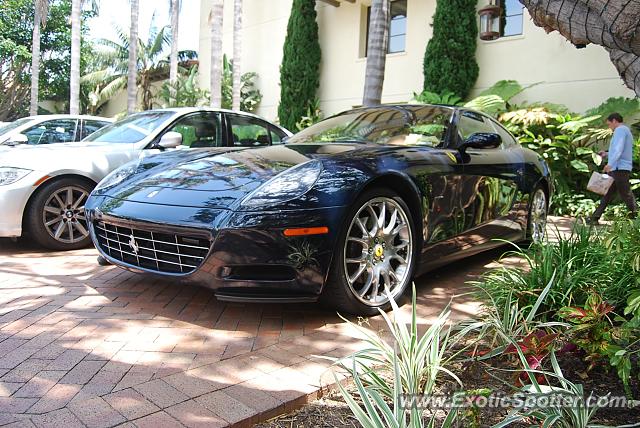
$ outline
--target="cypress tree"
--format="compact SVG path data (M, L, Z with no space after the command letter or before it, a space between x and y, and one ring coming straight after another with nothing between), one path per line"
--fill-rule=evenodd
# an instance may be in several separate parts
M316 19L315 0L293 0L291 13L288 23L287 34L283 50L283 58L280 73L281 96L278 111L279 119L281 125L291 130L296 130L295 124L307 114L308 107L313 104L316 98L316 92L319 86L319 68L321 57L321 51L318 36L318 27Z
M440 94L451 92L463 99L467 98L477 79L479 72L479 68L475 58L478 33L476 11L477 0L438 0L433 22L433 36L428 43L424 58L424 90Z

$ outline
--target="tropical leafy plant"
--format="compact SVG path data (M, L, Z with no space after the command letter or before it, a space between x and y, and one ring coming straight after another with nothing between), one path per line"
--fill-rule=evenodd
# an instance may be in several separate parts
M596 293L592 293L587 299L584 307L566 307L559 310L558 316L573 324L568 333L572 336L572 340L576 345L587 353L586 360L590 362L587 371L591 370L605 353L609 345L613 339L613 324L610 317L613 313L614 307L604 301L600 295Z
M381 310L380 312L391 335L392 341L388 341L376 332L372 332L347 320L346 321L361 333L368 347L336 362L340 367L353 373L354 367L365 386L372 386L384 396L392 400L395 387L379 374L381 372L394 373L397 362L400 382L403 393L416 395L421 394L431 394L435 386L436 380L441 374L447 375L460 384L460 380L445 367L451 357L445 357L445 351L449 345L450 328L446 325L451 312L447 306L421 338L418 333L416 306L416 293L414 284L411 319L408 325L399 320L402 316L396 302L391 299L393 311L393 319Z
M241 75L241 81L240 98L241 96L240 107L241 111L252 112L257 108L262 99L262 94L256 86L255 81L259 75L254 72L248 72ZM232 109L233 85L233 64L224 54L223 59L222 92L222 107L228 109Z
M462 104L462 99L458 96L452 92L448 91L441 94L425 90L421 93L414 93L414 97L413 101L418 103L427 104L455 105L459 105Z
M302 117L302 119L296 123L296 130L300 131L322 120L323 115L320 106L320 101L317 97L313 103L308 106L306 115Z
M542 397L551 395L562 397L563 401L573 404L568 406L558 405L535 406L531 408L513 409L501 423L495 425L494 428L505 427L517 423L536 421L542 427L575 428L604 428L600 425L594 425L592 421L600 405L596 400L595 405L590 405L582 385L572 382L565 377L555 354L552 350L549 355L553 371L537 370L530 365L524 352L518 351L519 357L524 370L529 378L530 382L519 390L527 396ZM544 378L544 383L539 382L538 378Z
M95 69L82 76L81 83L90 87L95 94L95 98L100 100L112 98L115 94L125 88L127 84L129 49L129 35L116 25L118 41L102 39L97 41L95 55L96 62ZM161 80L169 73L169 62L164 52L170 43L170 32L167 26L159 29L153 23L146 41L139 39L138 58L137 86L141 97L141 110L153 109L155 93L152 83ZM197 58L197 53L193 51L180 51L178 60L182 62Z
M200 88L198 81L198 67L194 66L189 70L187 75L179 77L173 85L169 80L165 81L160 91L159 96L162 108L175 107L195 107L208 105L210 97L209 91Z

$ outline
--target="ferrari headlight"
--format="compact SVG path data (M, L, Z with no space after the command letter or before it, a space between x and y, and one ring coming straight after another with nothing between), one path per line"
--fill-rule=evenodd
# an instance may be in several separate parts
M29 174L32 170L20 168L10 167L0 167L0 185L7 185L12 184L20 180Z
M279 203L294 199L303 195L313 187L322 171L322 163L317 160L313 160L294 167L279 174L262 185L247 197L242 203L243 206L253 207L271 205L275 203Z
M113 171L109 174L102 180L97 185L94 190L97 191L107 189L113 187L117 185L136 172L138 168L138 162L133 162L124 165L120 167Z

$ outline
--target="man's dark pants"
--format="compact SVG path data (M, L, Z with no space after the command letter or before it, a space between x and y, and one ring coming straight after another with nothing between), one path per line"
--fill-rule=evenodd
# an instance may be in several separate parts
M594 213L592 217L594 220L598 220L602 215L608 205L612 200L616 192L620 195L621 199L625 202L632 215L635 216L637 212L637 206L636 201L631 189L630 180L630 171L618 170L607 173L614 178L614 182L606 194L602 198L599 206Z

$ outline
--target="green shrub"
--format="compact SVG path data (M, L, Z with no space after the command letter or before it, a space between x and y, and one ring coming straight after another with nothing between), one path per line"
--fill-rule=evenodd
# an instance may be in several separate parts
M316 92L319 85L319 68L321 57L321 50L318 39L318 26L316 20L315 2L308 0L293 0L292 7L287 29L287 34L283 50L283 58L280 73L281 96L278 111L280 124L290 130L296 130L296 125L306 114L308 109L313 103L316 98Z
M467 97L475 84L480 70L475 60L478 30L476 12L477 0L438 0L433 20L433 35L428 43L424 58L424 90L440 94L450 92L463 99Z
M618 308L623 308L627 298L633 289L640 286L640 277L637 273L636 266L640 269L640 256L636 257L640 248L640 232L632 232L633 228L640 228L640 222L618 221L609 229L598 232L592 228L577 226L569 237L558 236L556 242L534 245L527 249L521 249L509 254L519 256L526 261L526 267L503 267L490 271L484 275L480 281L472 283L482 290L476 295L487 304L501 308L509 305L513 298L518 300L520 307L533 305L544 288L554 278L553 285L544 303L541 318L547 320L551 319L557 311L566 306L583 306L592 292L598 293L605 300Z

